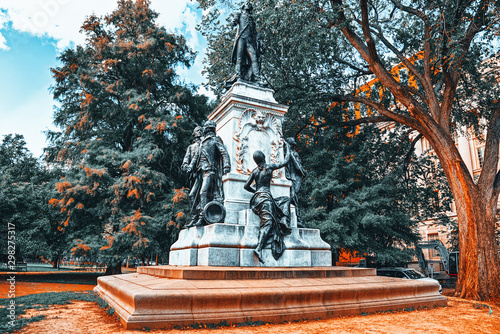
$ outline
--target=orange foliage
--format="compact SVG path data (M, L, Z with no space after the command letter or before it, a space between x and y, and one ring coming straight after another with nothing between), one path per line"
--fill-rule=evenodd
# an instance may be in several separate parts
M48 204L53 206L54 208L56 205L60 205L64 200L59 200L55 198L53 198L49 200Z
M150 124L146 126L145 129L146 130L151 130L152 129L152 125Z
M178 219L179 219L183 217L184 217L184 213L181 211L179 212L174 216Z
M165 42L165 44L167 47L169 52L173 50L172 49L174 48L174 45L168 42Z
M139 123L140 125L145 119L146 118L145 115L141 115L141 117L140 115L138 119Z
M151 76L153 75L153 71L150 69L146 69L148 70L144 70L142 73L142 76Z
M132 190L129 190L127 194L127 198L133 197L133 196L137 198L141 197L140 196L139 192L137 188L136 188Z
M76 209L81 209L85 206L81 203L78 203L76 206Z
M127 160L120 168L125 171L129 171L128 170L130 166L131 162L130 160Z
M108 245L101 247L100 250L105 250L111 248L112 245L114 241L114 237L112 236L107 236L104 238L108 240Z
M166 130L166 122L161 122L156 125L156 131L161 134L162 133ZM173 125L176 126L175 122Z
M55 188L56 186L57 191L61 193L72 186L70 182L66 181L61 182L57 183L56 184Z
M89 252L91 249L89 246L81 242L81 240L76 240L77 242L77 246L73 247L71 250L72 254L75 254L76 251L79 250L84 252L85 254L88 250Z
M140 183L138 184L142 183L142 181L139 177L132 175L128 176L127 175L124 179L125 183L133 183L131 184Z
M95 100L96 100L92 94L87 93L85 94L85 98L81 103L81 108L83 109L87 107L89 105Z
M64 226L68 226L69 222L69 217L67 217L67 218L63 223Z
M183 200L187 197L187 194L185 192L186 188L182 188L180 189L174 189L175 193L174 197L172 198L172 202L175 203L177 203Z
M104 168L102 169L92 169L88 167L85 166L84 169L85 172L88 177L91 177L93 174L97 174L100 178L105 172L106 174L106 170Z
M74 202L74 198L71 198L67 201L66 206L67 206L73 203Z

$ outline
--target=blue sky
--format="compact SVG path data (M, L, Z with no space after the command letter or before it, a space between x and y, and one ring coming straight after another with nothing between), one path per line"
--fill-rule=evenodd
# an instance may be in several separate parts
M94 13L100 16L111 12L116 6L116 0L0 0L0 139L11 132L24 135L28 148L35 157L41 157L43 148L47 145L43 132L49 128L54 129L52 118L54 103L49 88L53 83L50 68L58 65L57 56L63 49L84 43L84 38L79 32L79 28L87 15ZM151 0L151 7L160 14L157 22L173 32L182 33L186 38L189 44L198 54L195 64L189 69L182 68L177 71L183 80L199 85L205 80L201 75L203 53L206 43L202 36L195 30L195 26L201 19L201 13L193 0ZM210 95L202 86L198 92Z

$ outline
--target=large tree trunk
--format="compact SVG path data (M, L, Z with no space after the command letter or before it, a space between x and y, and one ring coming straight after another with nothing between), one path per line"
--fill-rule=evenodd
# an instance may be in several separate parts
M448 177L451 190L455 200L459 230L459 245L460 257L458 277L456 288L456 296L478 300L488 300L500 298L500 258L495 233L495 225L497 209L497 199L486 195L492 193L493 183L481 190L473 181L465 165L458 162L451 166L445 162L443 166Z
M109 264L107 267L104 275L113 275L122 274L121 267L121 263L119 262L116 264Z

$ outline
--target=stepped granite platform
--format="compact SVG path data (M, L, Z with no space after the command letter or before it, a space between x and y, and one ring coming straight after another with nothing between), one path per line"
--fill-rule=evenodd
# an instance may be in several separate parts
M330 267L288 268L188 267L173 266L139 267L137 274L129 274L100 277L95 291L114 308L126 329L153 328L171 328L175 326L188 326L196 323L215 324L225 321L230 324L257 321L278 323L288 321L334 317L413 307L447 306L447 299L438 292L439 286L437 282L421 280L408 280L376 276L375 269L363 268Z

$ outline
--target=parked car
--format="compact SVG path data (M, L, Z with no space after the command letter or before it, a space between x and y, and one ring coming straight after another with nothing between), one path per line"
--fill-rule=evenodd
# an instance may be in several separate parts
M434 281L438 283L439 285L439 292L442 293L442 289L441 284L439 284L439 281L432 278L427 277L423 274L415 269L407 268L401 268L396 267L392 268L381 268L377 269L377 276L381 276L392 277L407 279L418 279L423 280Z

